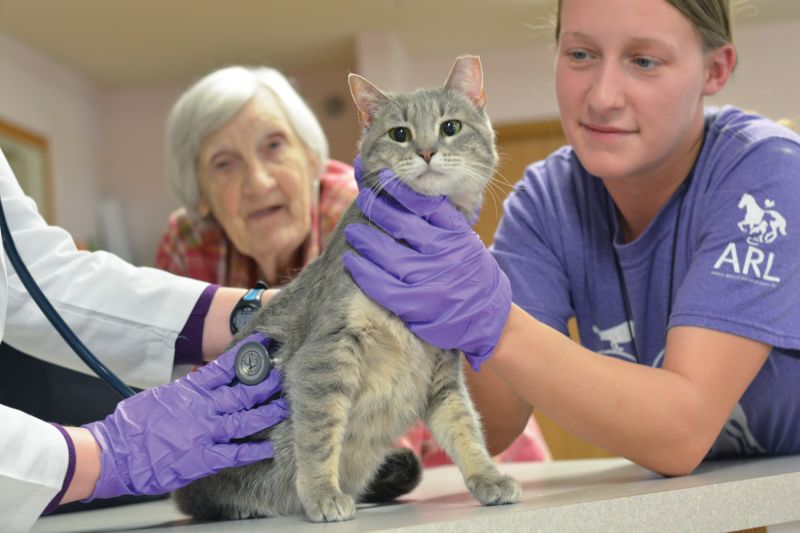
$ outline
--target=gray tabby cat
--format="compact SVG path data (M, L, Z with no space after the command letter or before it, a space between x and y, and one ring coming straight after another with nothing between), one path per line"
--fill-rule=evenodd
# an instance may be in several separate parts
M354 201L346 212L324 253L269 302L237 337L235 342L258 330L281 344L274 361L282 373L291 416L285 422L254 437L272 439L275 459L222 472L189 485L175 494L180 510L201 519L260 517L304 513L314 522L349 520L355 516L355 502L383 485L393 497L408 491L418 482L418 465L408 463L409 450L392 450L392 442L421 417L437 441L460 468L470 493L484 505L519 502L522 489L517 481L499 473L486 450L479 420L465 387L460 352L439 349L414 336L399 319L368 299L357 287L342 266L342 254L350 248L342 231L348 223L370 223ZM493 131L484 110L485 98L479 57L458 57L444 87L405 94L385 94L360 76L350 74L349 83L364 131L360 146L367 185L378 187L377 174L381 168L392 168L399 178L422 194L445 194L466 216L475 214L496 162ZM410 478L401 470L411 468Z

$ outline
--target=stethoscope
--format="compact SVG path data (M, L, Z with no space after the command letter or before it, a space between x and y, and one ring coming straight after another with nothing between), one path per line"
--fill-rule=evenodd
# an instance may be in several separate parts
M135 395L134 391L126 385L110 370L97 359L64 321L43 293L21 259L17 250L0 201L0 233L6 255L29 294L48 320L65 341L90 369L117 392L123 399ZM237 380L247 385L254 385L264 380L274 364L274 357L269 351L275 352L280 345L257 331L236 344L230 351L236 350L234 364Z

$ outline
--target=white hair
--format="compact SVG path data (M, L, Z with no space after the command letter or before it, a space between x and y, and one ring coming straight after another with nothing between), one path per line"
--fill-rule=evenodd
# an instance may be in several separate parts
M199 190L196 172L197 158L201 143L211 133L224 126L249 102L264 89L273 94L286 115L289 123L299 138L316 157L319 174L311 178L316 182L325 166L328 156L328 144L320 124L311 110L285 77L277 70L266 67L232 66L212 72L198 81L182 94L171 110L166 125L166 154L168 165L167 173L174 191L187 209L195 212L199 199Z

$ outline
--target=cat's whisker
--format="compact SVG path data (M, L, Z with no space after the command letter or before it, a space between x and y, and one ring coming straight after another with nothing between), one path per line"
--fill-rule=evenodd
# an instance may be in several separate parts
M506 190L504 186L501 181L490 180L487 184L487 189L490 188L493 190L498 192L499 194L504 195Z
M371 215L372 207L377 199L377 195L382 193L386 188L387 185L395 181L400 181L400 178L394 173L389 180L383 181L378 181L373 189L376 195L371 198L363 213L370 222L372 222ZM374 175L381 173L379 169L366 173L365 178Z
M494 214L496 218L499 214L500 207L502 204L502 200L501 195L491 188L487 188L486 190L489 194L492 201L493 214Z
M502 184L507 186L508 188L512 188L514 184L500 172L493 167L479 162L474 162L473 165L478 166L487 170L493 171L492 175L490 179L493 181L498 181Z
M501 173L497 172L491 179L492 182L498 183L503 185L510 189L516 184L509 180L503 175Z
M506 194L506 189L498 183L499 180L492 178L485 185L484 193L489 195L492 202L492 207L494 210L495 214L498 214L502 201ZM477 178L483 181L483 175L477 172L472 169L471 172L475 172ZM471 178L473 177L468 173L464 174Z
M500 195L497 190L498 186L490 181L486 183L484 190L484 194L488 194L492 201L496 210L497 203ZM502 193L502 189L500 192Z

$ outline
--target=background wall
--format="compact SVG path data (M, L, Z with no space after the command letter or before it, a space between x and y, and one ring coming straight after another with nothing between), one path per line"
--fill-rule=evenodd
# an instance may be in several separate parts
M10 37L0 33L0 118L46 138L49 142L51 164L54 180L55 210L57 222L69 229L76 237L85 238L96 231L93 216L87 216L86 206L92 206L97 199L99 186L103 182L101 137L103 100L107 97L105 92L75 72Z
M115 89L98 86L71 69L10 36L0 32L0 118L48 138L54 184L56 221L82 240L98 240L97 207L110 199L127 231L130 259L138 264L150 265L168 213L179 204L167 186L163 170L163 124L170 106L189 82L132 89ZM316 111L330 139L333 157L351 161L359 132L346 81L348 71L361 73L380 86L397 90L443 83L454 58L450 55L412 55L393 34L384 32L358 34L353 44L353 61L340 64L318 64L287 72ZM794 43L800 33L800 21L781 20L763 24L742 26L735 31L741 61L734 78L722 94L709 101L715 104L730 103L777 118L800 119L797 90L800 85L800 69L795 68L795 48L782 43ZM486 46L462 52L480 54L484 64L490 114L497 125L552 119L558 115L552 85L552 49L536 42L527 47L499 48Z

